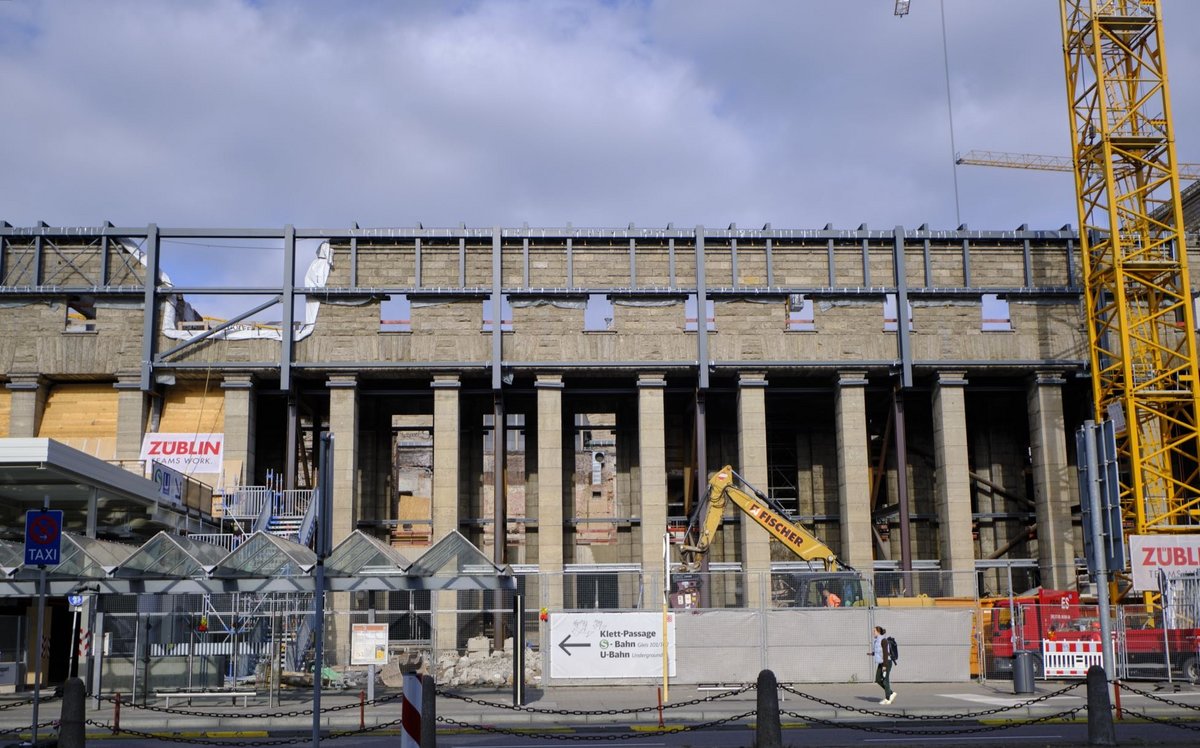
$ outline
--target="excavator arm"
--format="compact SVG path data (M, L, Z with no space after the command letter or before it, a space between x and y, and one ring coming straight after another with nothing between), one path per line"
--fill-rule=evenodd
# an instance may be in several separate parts
M750 485L728 465L716 472L710 480L707 500L699 502L690 519L684 542L680 549L681 559L685 567L692 571L698 569L703 558L707 553L722 522L727 504L732 503L803 560L818 560L824 563L826 571L854 571L851 567L840 561L831 549L803 526L789 519L781 505Z

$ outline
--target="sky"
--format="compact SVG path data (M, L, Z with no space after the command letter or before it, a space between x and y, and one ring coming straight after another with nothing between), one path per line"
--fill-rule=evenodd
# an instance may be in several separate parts
M119 226L274 228L289 224L309 228L452 226L711 227L838 228L916 226L994 230L1078 225L1070 174L953 165L954 153L976 149L1070 155L1058 3L1048 0L914 0L907 18L893 16L893 0L610 0L339 2L291 0L0 0L0 89L3 93L4 158L0 167L0 219L15 225L96 226L107 220ZM1163 0L1178 159L1200 163L1200 1Z

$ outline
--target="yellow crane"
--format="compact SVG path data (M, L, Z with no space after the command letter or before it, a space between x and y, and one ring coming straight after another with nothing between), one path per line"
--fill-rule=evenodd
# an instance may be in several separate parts
M1179 185L1181 172L1175 152L1160 0L1059 0L1072 151L1068 164L1075 176L1095 418L1114 420L1121 463L1120 490L1124 523L1138 534L1200 532L1200 378ZM908 0L896 0L896 15L908 12Z
M955 164L1064 172L1074 172L1074 165L1070 157L1037 154L1005 152L985 150L972 150L956 156ZM1178 170L1180 179L1189 181L1200 180L1200 164L1192 163L1179 163Z

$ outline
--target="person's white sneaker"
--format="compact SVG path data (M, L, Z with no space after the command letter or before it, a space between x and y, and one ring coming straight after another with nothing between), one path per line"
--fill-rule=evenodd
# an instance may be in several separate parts
M898 694L894 690L891 696L887 698L886 703L889 704L893 703Z
M879 700L879 704L884 705L890 704L890 700L886 698Z

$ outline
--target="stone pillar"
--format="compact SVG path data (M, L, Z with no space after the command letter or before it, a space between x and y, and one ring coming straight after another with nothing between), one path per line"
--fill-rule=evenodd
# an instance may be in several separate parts
M254 444L255 423L254 386L252 374L229 373L224 376L221 387L224 392L224 416L223 420L225 461L235 461L241 465L239 483L243 485L255 485ZM225 483L225 490L228 495L235 488Z
M658 581L655 591L660 593L664 586L663 551L663 537L667 530L667 491L664 396L666 383L662 372L646 372L638 375L638 449L641 507L641 543L640 556L643 572Z
M140 388L140 374L134 373L118 376L118 381L114 386L118 391L117 430L115 456L117 460L137 461L140 457L142 441L145 434L148 398Z
M741 372L738 383L738 472L750 484L767 493L769 483L765 400L766 376L764 372ZM741 518L741 539L743 551L743 568L747 576L747 605L769 605L771 549L771 536L767 531L744 514Z
M974 567L975 557L972 530L969 457L965 405L965 371L943 371L938 373L933 395L933 422L936 477L936 509L943 570L952 571L948 593L955 596L972 596L976 590Z
M457 375L435 375L432 384L434 399L434 428L432 510L432 538L435 543L453 531L459 530L460 381ZM434 659L440 653L457 649L457 617L454 611L457 602L455 592L447 590L434 594Z
M561 609L563 605L564 534L563 451L562 376L557 374L539 374L535 383L537 398L537 509L538 566L542 585L540 604L552 609Z
M6 386L10 393L10 416L8 437L13 438L33 438L37 437L45 406L48 390L47 382L39 374L10 374Z
M329 430L334 436L333 473L330 483L332 487L332 526L331 539L333 548L352 533L357 523L360 505L358 473L358 435L359 425L357 391L357 376L353 374L339 374L329 376L327 384L330 394L329 417Z
M863 572L871 572L873 560L870 495L870 460L867 427L865 388L867 384L866 372L849 370L838 373L835 409L837 435L839 518L841 545L839 558Z
M1037 523L1038 554L1042 585L1054 589L1066 589L1075 582L1074 568L1074 537L1070 512L1071 498L1070 487L1073 476L1067 461L1067 440L1062 401L1063 378L1056 373L1038 372L1033 377L1027 395L1034 492Z
M329 431L333 436L333 460L331 485L331 550L353 532L359 518L361 501L359 496L358 443L359 419L357 393L357 374L336 374L329 376L326 385L330 393L329 412ZM351 628L349 619L342 614L351 609L351 593L337 592L327 596L328 610L334 614L327 618L326 656L328 661L339 664L348 664Z

